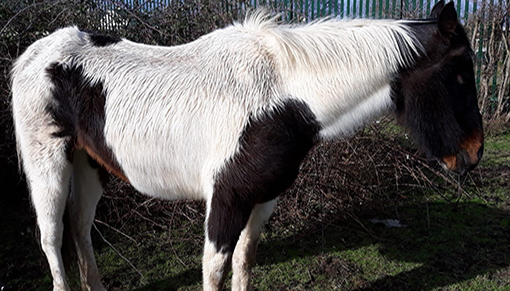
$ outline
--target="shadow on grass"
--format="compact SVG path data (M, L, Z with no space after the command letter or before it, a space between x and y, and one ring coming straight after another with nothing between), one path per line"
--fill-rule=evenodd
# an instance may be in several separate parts
M399 211L401 220L407 226L400 228L387 228L383 225L370 223L369 218L390 218L375 214L360 221L365 226L345 227L334 227L336 223L324 229L324 236L321 232L305 236L298 235L285 240L268 241L260 246L259 251L258 263L264 265L277 265L291 260L331 253L341 262L335 266L352 272L332 272L330 268L317 265L325 276L346 276L346 278L331 278L337 281L349 281L349 276L358 276L355 284L343 285L343 289L354 290L430 290L486 275L490 277L499 270L510 266L510 212L475 202L466 202L453 205L445 202L428 204L403 206ZM397 264L407 262L415 263L418 267L395 274L381 268L376 275L368 266L372 263L357 257L353 263L347 255L342 259L344 251L351 251L370 245L375 245L378 253L386 260ZM510 274L489 279L499 286L509 286ZM307 287L322 284L311 279ZM335 265L330 258L330 264ZM352 224L353 220L345 223ZM373 259L368 255L367 260Z
M162 290L168 291L177 290L182 287L194 285L198 283L202 280L202 276L201 269L197 268L193 268L180 273L174 276L153 282L148 284L143 287L135 290L138 291L164 291Z
M431 290L486 275L490 281L498 286L508 286L510 275L507 271L503 277L494 274L510 265L510 212L475 202L464 202L453 204L439 202L428 204L415 204L402 206L399 211L401 220L406 226L401 228L387 228L383 225L369 223L370 218L392 218L380 213L360 219L364 227L352 220L334 222L321 231L307 232L299 232L288 238L281 240L268 240L260 244L257 259L257 264L261 270L255 276L255 289L266 290L307 290L327 285L323 281L348 282L340 285L340 290ZM300 259L309 259L308 271L311 279L302 285L278 283L267 286L259 285L267 271ZM176 290L183 287L200 285L201 271L197 267L171 277L156 281L136 290ZM360 250L369 246L375 246L377 257L383 258L380 269L375 274L372 265L373 254L354 258L342 253ZM393 266L405 263L414 263L415 267L403 271L385 270L385 262ZM291 268L281 267L292 272L300 272Z
M499 208L488 206L484 203L462 202L455 205L446 203L437 202L428 204L410 204L399 207L400 220L406 226L401 228L387 228L380 224L373 224L368 221L372 218L393 218L382 212L359 218L364 227L354 220L336 221L326 226L322 235L321 228L300 231L285 239L267 239L260 245L257 257L258 271L255 275L255 286L268 275L266 271L280 267L294 260L304 259L310 261L305 266L315 278L300 287L287 285L283 283L275 284L274 288L260 285L259 290L286 290L291 289L306 290L325 285L324 281L349 282L340 286L342 290L432 290L475 278L479 276L484 277L496 286L508 286L510 279L510 212ZM47 271L46 263L33 237L26 235L15 240L4 241L2 247L4 254L13 260L1 262L4 277L11 287L22 286L24 290L33 290L48 289L51 284L47 273L44 279L35 285L28 284L28 278L36 278L41 276L41 268ZM193 288L201 284L201 267L191 266L187 270L159 280L154 280L137 291L157 290L173 290ZM360 250L371 246L376 249L376 256L393 263L391 268L383 263L375 275L369 261L375 257L371 253L354 259L345 253ZM401 271L389 270L395 265L408 262L415 263L415 267ZM27 253L18 251L20 242L32 245L34 251ZM11 221L10 227L3 229L14 229L17 223L24 224L3 216L6 222ZM12 209L28 207L27 201ZM5 265L9 261L15 265ZM299 272L291 268L289 272Z

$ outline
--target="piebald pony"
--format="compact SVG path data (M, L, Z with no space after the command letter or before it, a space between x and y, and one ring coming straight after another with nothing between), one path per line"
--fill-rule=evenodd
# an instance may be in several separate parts
M75 27L61 29L31 45L16 62L12 71L13 110L18 150L27 179L41 234L41 243L52 273L54 290L68 290L61 253L64 211L68 207L71 232L78 254L82 282L84 290L104 290L93 252L90 233L96 207L108 178L108 172L120 177L142 193L165 199L204 199L207 203L203 265L203 290L220 290L231 265L233 269L232 290L247 290L261 227L273 211L277 196L293 183L301 162L309 150L322 139L345 136L365 123L392 109L430 157L438 159L446 168L461 173L471 169L478 163L483 151L483 131L477 104L470 45L451 4L441 2L435 6L429 21L351 20L328 19L300 25L280 25L263 13L255 13L246 20L213 32L185 45L170 47L151 46L82 31Z

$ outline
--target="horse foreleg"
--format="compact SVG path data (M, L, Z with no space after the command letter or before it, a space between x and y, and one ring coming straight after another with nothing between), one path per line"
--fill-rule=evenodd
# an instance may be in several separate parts
M251 271L255 263L255 257L257 248L260 238L260 234L265 223L273 212L277 199L261 204L257 204L252 211L250 218L239 239L235 248L232 263L233 269L232 286L232 290L250 290L250 283Z
M203 260L203 290L210 291L222 290L226 278L231 267L232 255L238 240L242 231L245 227L253 207L253 203L244 199L234 191L229 189L217 189L212 198L207 204L206 226L206 235Z
M84 151L79 151L74 154L73 165L72 192L69 201L69 214L71 218L71 231L76 248L82 285L83 290L99 291L106 290L100 280L100 276L93 251L90 233L95 213L95 209L100 198L103 192L103 188L98 174L98 170L91 165L87 155Z

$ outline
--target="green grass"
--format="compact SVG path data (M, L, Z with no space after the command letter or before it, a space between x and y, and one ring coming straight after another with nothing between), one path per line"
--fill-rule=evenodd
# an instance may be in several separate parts
M284 243L281 247L289 248L285 255L273 250L275 242L266 242L270 247L269 254L265 254L268 250L263 249L261 256L267 256L272 258L269 264L263 262L256 269L255 287L260 290L333 290L337 287L341 290L427 290L501 290L509 289L510 275L510 238L507 212L475 202L466 201L454 205L444 202L429 203L428 207L424 204L415 204L403 205L400 210L401 219L406 222L406 227L389 229L381 225L375 225L366 220L361 221L366 227L366 233L352 233L361 229L344 230L340 232L333 227L326 229L324 236L309 237L293 244ZM327 257L334 269L329 269L317 263ZM315 242L320 238L327 242L323 248Z
M480 165L488 167L498 167L505 166L510 167L510 133L505 134L497 136L491 136L486 138L485 145L485 159L483 159Z

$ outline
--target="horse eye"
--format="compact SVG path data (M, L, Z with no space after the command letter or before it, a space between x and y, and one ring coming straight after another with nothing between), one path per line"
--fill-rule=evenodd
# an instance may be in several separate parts
M464 80L463 76L459 74L458 76L457 74L457 80L459 84L463 84L465 83Z

